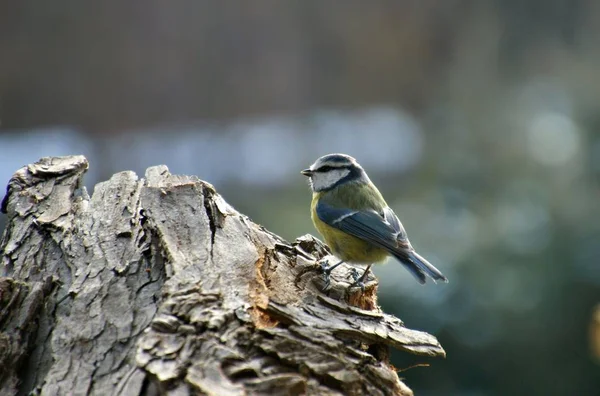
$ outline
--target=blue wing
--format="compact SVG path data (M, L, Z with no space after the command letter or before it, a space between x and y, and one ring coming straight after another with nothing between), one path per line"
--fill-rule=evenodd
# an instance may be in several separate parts
M388 209L391 214L383 212L378 214L375 210L365 211L361 211L334 207L320 201L316 209L317 214L320 220L331 226L385 249L392 250L402 247L407 248L410 246L406 238L406 234L402 226L396 216Z
M331 226L386 250L397 258L417 279L421 283L425 283L425 274L433 279L447 281L440 271L416 253L410 244L405 230L397 217L391 209L386 206L380 213L374 210L354 210L334 207L320 201L315 209L320 220Z

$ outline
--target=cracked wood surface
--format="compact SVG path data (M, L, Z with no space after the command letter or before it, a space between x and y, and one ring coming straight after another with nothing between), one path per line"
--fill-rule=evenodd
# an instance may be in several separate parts
M343 265L332 274L332 289L322 293L323 281L316 261L328 255L326 247L311 235L303 236L290 244L234 210L209 184L194 177L171 175L165 166L150 167L141 180L132 172L122 172L97 185L91 198L81 183L89 164L83 156L44 158L17 171L10 181L2 209L10 220L0 242L0 257L3 277L0 281L0 394L12 394L179 395L196 394L219 395L271 394L348 395L412 395L387 360L389 347L420 355L445 356L435 336L406 328L400 320L379 310L376 299L377 281L369 282L364 292L349 288L351 266Z

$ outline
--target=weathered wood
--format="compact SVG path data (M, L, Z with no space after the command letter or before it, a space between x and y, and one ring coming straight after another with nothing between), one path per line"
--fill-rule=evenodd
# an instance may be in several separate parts
M141 181L133 172L123 172L96 186L93 196L89 197L81 180L89 164L83 156L47 158L19 170L11 179L2 208L8 215L8 225L0 242L0 258L5 278L0 278L0 395L35 393L45 395L68 394L124 395L149 394L184 395L298 394L333 395L343 394L404 395L413 393L399 379L382 350L391 347L418 354L442 357L445 353L434 336L405 328L400 320L381 311L376 302L376 280L369 283L364 291L347 288L351 279L349 266L344 265L332 275L332 289L322 293L323 281L316 261L328 255L327 247L311 236L303 236L291 244L249 220L226 203L211 185L194 177L171 175L165 166L150 167Z

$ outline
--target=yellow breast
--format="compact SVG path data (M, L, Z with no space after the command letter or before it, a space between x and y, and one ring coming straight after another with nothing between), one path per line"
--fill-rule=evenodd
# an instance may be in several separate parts
M377 247L367 242L328 225L319 219L316 212L316 208L318 201L318 193L314 193L311 205L311 216L313 223L318 231L323 237L326 244L332 249L333 254L346 262L353 263L369 264L382 261L388 256L388 253L383 249Z

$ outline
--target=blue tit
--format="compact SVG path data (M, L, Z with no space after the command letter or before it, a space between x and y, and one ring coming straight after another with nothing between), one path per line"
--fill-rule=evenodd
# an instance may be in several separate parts
M421 284L425 283L426 277L447 282L447 278L436 268L416 252L409 242L406 231L396 215L388 206L382 195L355 159L345 154L329 154L320 158L301 173L309 178L313 195L311 207L311 215L313 223L335 256L342 260L336 264L329 267L327 263L322 263L322 268L325 274L325 287L329 287L329 276L332 270L344 262L368 265L361 278L355 272L355 284L363 288L372 264L383 261L390 255L398 259Z

